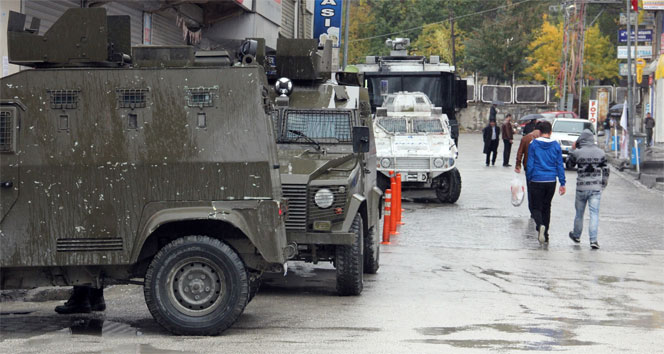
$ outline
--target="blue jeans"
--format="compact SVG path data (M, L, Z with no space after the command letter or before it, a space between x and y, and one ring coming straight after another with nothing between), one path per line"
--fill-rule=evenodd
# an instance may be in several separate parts
M574 222L574 227L573 234L576 238L580 238L583 228L583 217L585 212L586 204L588 204L590 217L589 228L589 234L590 242L594 242L597 241L599 218L599 212L601 196L601 191L596 191L592 190L586 191L581 191L577 190L576 193L575 204L576 214Z

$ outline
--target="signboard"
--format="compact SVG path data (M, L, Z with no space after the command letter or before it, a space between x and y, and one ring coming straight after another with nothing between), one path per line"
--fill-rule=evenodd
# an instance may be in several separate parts
M649 29L645 29L643 30L639 30L638 37L638 41L641 42L652 42L653 36L653 31ZM618 41L621 43L626 43L628 38L627 37L627 30L622 29L618 31ZM635 42L634 30L631 30L631 42Z
M152 43L152 13L148 12L143 12L143 43L141 44L147 45L151 45Z
M235 0L233 1L241 7L248 11L252 11L253 9L253 0Z
M589 108L588 110L589 120L593 125L594 131L597 131L597 123L599 115L599 109L598 100L589 100Z
M646 10L664 10L664 0L642 0L642 8Z
M660 54L664 54L664 33L662 33L660 39Z
M332 40L333 47L340 47L340 34L342 14L342 0L315 0L314 17L314 30L313 37L319 40L319 44L323 44L328 39Z
M650 12L643 12L641 18L641 22L639 22L639 25L646 26L654 26L655 22L655 18L654 13ZM620 25L627 25L627 15L624 13L620 13L619 21ZM631 12L631 23L634 24L638 17L638 14L635 12Z
M599 113L598 120L603 121L607 118L609 110L610 93L608 89L606 88L600 88L598 92L599 104L598 102L599 108Z
M628 74L628 67L627 63L619 63L619 75L623 76L627 76ZM636 66L634 62L632 65L632 74L634 75L636 72Z
M641 58L648 58L648 59L652 58L652 46L638 46L637 56L635 56L635 46L631 46L631 56L633 59L638 57ZM617 59L627 59L627 46L617 46Z

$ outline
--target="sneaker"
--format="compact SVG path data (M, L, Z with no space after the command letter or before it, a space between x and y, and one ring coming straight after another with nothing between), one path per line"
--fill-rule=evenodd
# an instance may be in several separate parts
M600 247L597 241L594 241L590 243L591 248L594 249L599 249Z
M545 238L545 227L542 225L540 225L538 231L538 240L540 243L541 244L545 243L546 239Z
M574 232L569 232L569 238L575 243L580 243L580 237L575 237L573 233Z
M549 241L549 234L547 234L549 233L545 234L545 243L547 243L548 245Z

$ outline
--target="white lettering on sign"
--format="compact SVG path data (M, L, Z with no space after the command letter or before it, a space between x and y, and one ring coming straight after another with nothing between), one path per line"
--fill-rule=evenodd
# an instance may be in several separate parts
M595 132L597 128L598 108L598 100L589 100L589 109L588 113L589 117L589 121L592 123L595 130Z
M321 2L321 6L329 5L332 6L336 6L337 4L336 5L336 0L324 0Z

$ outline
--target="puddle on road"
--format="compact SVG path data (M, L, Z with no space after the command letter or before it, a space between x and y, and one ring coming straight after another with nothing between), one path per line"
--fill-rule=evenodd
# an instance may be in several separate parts
M524 333L539 334L548 338L548 340L536 341L487 340L482 339L470 340L456 340L440 338L414 339L405 341L412 343L439 344L444 344L462 348L466 348L512 350L553 350L557 347L586 346L597 344L593 342L576 340L576 336L572 331L535 326L525 326L506 323L496 323L492 324L484 324L456 327L426 327L414 329L420 334L426 336L443 336L458 332L491 329L505 333Z
M110 336L137 336L142 335L141 331L133 327L128 324L106 320L102 317L86 316L75 316L71 317L59 315L47 316L3 315L0 321L0 342L7 339L28 338L45 334L54 333L66 335L77 335L103 337Z
M107 354L114 353L122 354L126 353L143 354L192 354L195 352L165 349L157 348L149 344L127 344L108 350L101 351L83 352L79 354Z

